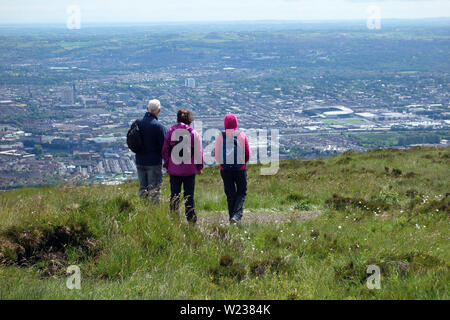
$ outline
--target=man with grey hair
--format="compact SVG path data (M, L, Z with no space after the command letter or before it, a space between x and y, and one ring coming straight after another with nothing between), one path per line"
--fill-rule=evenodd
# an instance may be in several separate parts
M139 195L142 198L146 198L158 205L160 204L160 192L162 180L162 150L166 129L158 120L158 116L161 110L160 100L154 99L149 101L147 108L147 111L143 118L139 123L139 128L143 142L142 148L136 155L136 164L139 181L140 182Z

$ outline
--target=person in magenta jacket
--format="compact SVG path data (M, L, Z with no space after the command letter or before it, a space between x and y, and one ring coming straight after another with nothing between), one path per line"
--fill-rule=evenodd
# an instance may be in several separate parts
M185 214L188 221L194 223L197 221L197 215L195 209L194 191L195 187L195 178L196 174L201 174L204 165L203 158L203 150L201 138L191 125L193 118L190 112L182 109L177 112L177 124L173 125L168 131L165 136L162 151L162 155L164 162L163 166L167 171L170 176L170 185L171 189L170 204L171 211L178 212L181 189L183 185L185 207Z
M216 161L220 164L220 169L221 175L224 185L224 189L227 199L229 218L230 223L236 223L241 221L247 189L247 163L251 156L251 151L249 145L248 139L244 132L238 131L238 122L237 117L233 114L227 114L224 119L224 123L225 131L220 134L217 138L214 152ZM231 154L231 161L226 154Z

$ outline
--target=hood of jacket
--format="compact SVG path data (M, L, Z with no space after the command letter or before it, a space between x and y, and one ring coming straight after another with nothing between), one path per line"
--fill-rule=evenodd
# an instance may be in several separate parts
M224 125L225 129L233 129L233 130L238 128L238 122L237 117L233 114L227 114L224 119Z

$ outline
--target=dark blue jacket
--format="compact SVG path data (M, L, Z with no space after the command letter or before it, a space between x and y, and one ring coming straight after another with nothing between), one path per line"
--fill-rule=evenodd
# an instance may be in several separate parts
M142 151L136 154L136 165L150 166L155 165L162 165L162 148L164 143L164 139L166 131L165 127L159 122L156 116L149 112L147 112L143 118L140 123L140 128L143 140L144 145Z

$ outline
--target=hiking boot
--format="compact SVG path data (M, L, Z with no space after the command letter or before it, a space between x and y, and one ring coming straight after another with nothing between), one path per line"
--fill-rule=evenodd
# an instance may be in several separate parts
M233 216L230 220L230 224L236 224L240 223L240 218L235 215L236 216Z
M186 215L186 218L189 223L194 224L197 222L197 216L194 212L193 214Z

